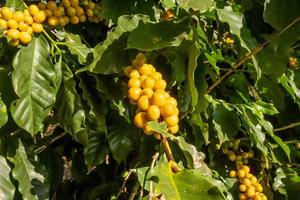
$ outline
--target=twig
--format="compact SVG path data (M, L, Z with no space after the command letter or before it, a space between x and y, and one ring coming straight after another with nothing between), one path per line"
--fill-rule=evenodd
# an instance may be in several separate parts
M136 195L137 192L140 186L139 182L137 182L133 188L131 193L128 199L131 200L133 200Z
M288 29L298 22L300 19L300 17L298 17L289 24L283 29L279 32L273 37L271 38L272 39L261 44L249 53L246 54L246 56L231 68L214 83L207 89L206 94L209 94L214 89L225 79L233 73L234 73L235 70L241 66L249 59L253 56L260 52L263 49L269 44L283 33Z
M175 161L174 157L171 150L168 140L166 137L162 137L162 141L161 139L163 145L164 151L166 155L169 162L171 162L171 168L174 173L176 173L180 171L180 169L176 162Z
M300 120L299 122L295 122L290 124L289 125L274 129L274 132L277 132L285 130L299 126L300 126Z
M59 135L53 138L48 144L42 145L42 146L37 148L35 151L35 152L40 153L44 150L51 144L57 140L61 138L67 134L66 130L65 132L63 132Z
M154 199L155 196L153 192L153 183L154 182L150 181L150 187L149 185L150 189L149 187L150 192L149 190L148 200L150 200ZM155 163L157 160L159 156L159 153L157 152L153 155L151 165L149 170L150 170L154 167Z

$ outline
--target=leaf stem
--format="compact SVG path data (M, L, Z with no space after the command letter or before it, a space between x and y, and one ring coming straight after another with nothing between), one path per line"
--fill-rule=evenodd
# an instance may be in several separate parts
M176 162L175 163L174 157L171 150L168 140L168 138L164 137L163 136L161 140L163 145L164 151L167 157L168 161L172 163L171 167L173 172L176 173L180 171L180 169Z
M298 22L299 20L300 22L300 17L298 17L289 24L283 29L280 31L268 41L265 42L259 45L254 49L250 52L245 55L246 56L231 68L214 83L207 89L206 94L208 94L212 92L221 82L233 73L240 67L249 59L253 56L257 54L269 44L274 40L277 38L288 29Z
M147 199L151 200L155 198L155 195L153 191L153 183L154 182L150 181L150 184L149 188L150 186L149 190L149 194ZM159 157L159 153L157 152L153 155L151 164L150 169L150 170L154 167L155 163Z
M285 126L278 128L274 129L274 132L278 132L292 128L299 126L300 126L300 120L299 122L295 122Z
M63 132L59 135L55 137L47 144L41 146L36 149L35 152L40 153L44 150L51 144L57 140L61 138L67 134L69 132L64 131L66 132Z

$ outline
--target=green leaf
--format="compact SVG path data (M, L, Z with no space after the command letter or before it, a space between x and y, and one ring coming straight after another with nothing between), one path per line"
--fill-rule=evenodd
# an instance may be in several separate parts
M214 105L212 117L214 129L216 130L218 139L220 140L220 143L222 143L230 138L234 137L238 132L241 125L240 122L239 118L237 116L235 111L226 107L222 104L219 104L215 106Z
M88 66L77 71L80 72L88 70L95 73L110 74L118 72L127 62L128 60L127 54L126 56L123 51L126 47L125 41L127 38L126 33L132 31L138 26L140 21L145 21L149 20L147 16L139 15L129 16L125 15L118 19L118 25L112 32L108 32L106 40L102 43L99 44L95 47L93 52L94 58L93 62ZM115 58L118 57L118 59ZM126 60L126 62L123 61Z
M134 30L130 34L128 38L128 48L133 48L146 51L150 51L160 49L171 46L179 46L184 38L186 37L188 30L188 19L185 19L176 24L174 21L163 21L156 23L142 23Z
M36 172L35 167L29 160L27 155L23 144L21 140L18 140L18 146L15 153L14 157L10 157L9 159L14 165L12 172L13 177L18 181L18 189L21 194L22 194L23 198L24 199L37 200L39 199L37 195L39 190L39 185L41 185L45 184L45 179L42 174Z
M0 166L1 170L0 177L0 199L3 200L12 200L14 199L15 187L11 182L10 178L10 174L11 170L6 160L3 156L0 156Z
M289 70L287 73L282 75L279 80L281 85L282 85L292 98L296 104L297 103L300 107L300 89L296 86L294 78L294 74L293 71Z
M171 171L171 165L169 164L159 163L155 168L150 171L151 175L158 177L159 180L155 189L155 195L164 194L165 199L180 200L221 200L226 199L222 195L217 182L211 178L203 176L200 171L196 170L183 170L175 174Z
M167 124L165 122L149 121L147 124L152 130L161 134L165 136L166 137L167 137L171 136L169 132L168 134Z
M177 0L178 5L183 8L187 11L189 11L190 8L194 10L199 10L200 12L204 12L213 7L214 3L214 1L212 0L200 0L202 1L196 0Z
M79 35L75 35L71 33L66 33L66 39L65 43L68 48L73 55L77 55L79 63L83 65L86 61L88 54L92 52L93 50L92 48L88 48L86 45L81 42L81 39Z
M4 104L1 98L0 99L0 128L6 124L8 120L7 109L6 105Z
M61 76L60 61L53 65L50 60L50 48L48 43L42 35L38 37L33 39L29 45L21 49L14 58L13 64L14 70L12 74L12 80L14 89L19 98L11 104L12 117L18 125L33 135L42 130L43 130L43 121L49 114L53 105L55 104L56 96L60 84Z
M109 150L108 149L105 145L105 143L104 139L100 133L94 132L90 132L89 135L89 140L88 145L84 147L84 154L85 162L87 166L89 173L95 167L101 164L102 164L105 159L105 155L109 154Z
M176 5L174 0L162 0L160 1L165 9L168 10L175 7Z
M125 16L123 15L142 14L147 15L153 19L154 19L155 13L156 1L152 0L102 0L102 10L103 10L102 14L107 21L111 21L115 23L119 24L119 18Z
M124 161L132 149L134 149L135 145L141 136L140 134L140 130L134 128L128 124L123 120L117 119L113 121L119 123L117 127L115 123L113 128L112 126L112 130L108 131L108 142L109 148L115 160L120 163L120 162Z
M14 10L24 10L26 8L25 5L24 1L22 0L6 0L6 4L4 4L8 7L12 8Z
M58 108L57 114L59 121L62 127L67 131L72 134L72 135L76 140L85 145L88 143L88 137L86 129L85 120L85 114L81 102L81 98L77 93L75 88L76 84L75 80L74 80L72 71L68 67L64 62L62 65L63 79L62 83L61 88L58 94L57 105L57 110Z

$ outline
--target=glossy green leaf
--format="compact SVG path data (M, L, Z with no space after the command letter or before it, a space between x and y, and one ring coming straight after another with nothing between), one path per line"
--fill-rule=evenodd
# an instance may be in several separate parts
M23 144L21 140L18 140L18 146L15 153L14 157L9 158L9 159L14 165L12 172L13 177L18 181L18 189L19 191L22 195L23 199L28 199L32 200L39 199L37 195L39 190L39 185L41 185L45 184L45 177L41 174L37 172L34 165L29 160Z
M199 10L200 12L204 12L213 7L214 3L214 1L212 0L200 0L202 1L196 0L177 0L178 5L188 11L190 8L194 10Z
M167 124L165 122L149 121L147 124L152 130L161 134L167 137L170 136L170 133L168 133Z
M71 33L66 33L66 39L65 43L68 48L73 55L77 55L78 56L78 60L80 64L84 64L86 61L88 54L92 52L93 50L92 48L88 48L86 45L81 42L81 39L79 35L75 35Z
M25 4L23 0L6 0L6 6L11 8L15 10L21 10L25 9Z
M148 17L142 15L138 15L130 16L125 15L118 19L118 25L113 31L108 33L106 40L102 43L99 44L95 47L93 52L94 58L93 62L88 66L77 71L80 72L88 70L95 73L109 74L118 72L122 67L126 64L121 61L127 60L126 55L122 55L122 50L126 49L126 45L124 42L127 38L126 33L132 31L138 26L140 21L148 21ZM119 57L118 60L114 58Z
M1 99L0 97L0 128L6 124L8 120L7 112L7 108L6 106Z
M22 128L34 135L43 129L43 121L49 114L56 100L56 95L60 84L61 76L60 61L53 65L50 60L50 48L48 43L42 35L38 37L33 39L29 45L21 49L14 58L13 64L14 70L12 74L12 80L14 89L19 98L11 104L11 108L12 116L17 124Z
M187 19L179 22L178 24L173 21L162 21L158 23L142 23L134 30L130 34L128 38L128 48L133 48L141 50L148 51L160 49L167 47L174 46L179 46L182 40L186 37L188 30L188 23Z
M84 154L85 162L87 166L89 173L95 167L103 163L105 159L105 156L109 154L109 150L108 149L105 145L105 143L101 134L96 132L90 132L89 135L89 140L88 145L84 147Z
M300 89L296 86L294 78L294 74L292 70L291 72L290 69L287 73L282 75L279 80L281 84L289 94L295 102L296 103L300 106Z
M62 64L63 79L61 88L58 94L57 104L58 114L59 121L62 127L72 135L76 140L83 144L88 144L88 137L86 129L85 118L85 114L81 102L81 98L77 93L75 88L76 84L75 80L73 78L73 74L65 63Z
M0 166L1 170L0 177L0 199L5 200L13 200L14 197L15 187L12 183L10 179L10 176L11 170L6 160L3 156L0 156Z
M166 199L179 200L197 200L201 199L206 200L218 200L225 199L222 194L216 181L211 178L202 175L200 171L196 170L184 170L179 172L175 174L172 172L170 164L159 163L155 168L150 171L151 175L158 177L159 180L155 189L155 195L163 194Z

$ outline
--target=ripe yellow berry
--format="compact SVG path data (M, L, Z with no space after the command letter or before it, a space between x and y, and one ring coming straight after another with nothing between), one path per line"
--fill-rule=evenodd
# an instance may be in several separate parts
M33 23L33 19L32 16L25 16L24 18L24 22L29 25L31 25Z
M34 15L33 18L35 22L39 23L43 23L45 21L46 17L46 15L44 11L38 11L37 14Z
M231 178L235 178L237 175L236 171L234 170L233 170L229 172L229 177Z
M32 27L29 26L26 31L30 34L34 33L33 32L33 31Z
M88 7L90 9L95 9L96 5L94 2L89 2Z
M17 29L18 27L18 22L13 19L9 19L11 20L8 20L7 24L9 28L13 29Z
M251 181L247 178L244 178L243 181L242 181L245 186L249 187L251 185Z
M166 101L166 103L171 103L174 104L177 108L177 100L176 99L172 97L168 97Z
M129 76L130 72L134 69L132 66L128 66L124 68L124 74L127 76Z
M228 154L228 159L231 161L235 161L236 159L236 154L235 153L232 153Z
M158 120L160 116L160 111L159 107L155 105L151 105L151 107L150 105L147 111L147 116L150 120L155 121L153 120Z
M239 187L240 192L245 192L247 189L248 188L244 185L242 183Z
M145 88L142 90L142 94L144 95L147 95L149 99L150 98L151 98L154 92L153 91L151 88Z
M88 9L86 10L86 14L88 17L92 17L94 14L92 9ZM136 65L134 62L133 66L135 67Z
M257 183L257 178L254 176L253 175L250 179L251 183L253 184Z
M246 152L242 152L242 154L241 155L243 159L247 159L248 157L248 153Z
M248 198L253 198L255 195L255 188L253 186L249 186L246 191L245 193Z
M44 10L44 11L47 18L53 16L53 12L51 10L48 9Z
M155 68L150 64L144 64L139 68L139 71L142 75L146 75L150 76L153 72L154 73Z
M20 35L19 39L21 43L26 44L28 44L32 39L32 37L30 33L26 32L21 32Z
M155 80L150 77L146 78L142 83L142 87L145 88L151 88L152 89L153 88L155 84Z
M134 123L136 127L141 128L145 127L147 122L148 122L147 118L147 114L144 112L140 112L136 114L134 118Z
M155 84L154 89L157 90L164 90L166 88L166 84L167 85L165 80L161 79L157 80L155 80Z
M0 18L0 27L4 30L6 30L8 28L7 21L3 19Z
M137 104L139 109L142 110L147 110L149 108L149 104L150 104L148 96L144 95L142 95L138 100Z
M35 15L40 11L37 5L33 4L29 6L28 10L30 14L30 15L34 16Z
M45 10L47 6L46 5L45 3L41 2L40 1L37 5L40 10Z
M68 7L67 10L68 17L69 15L71 17L76 15L76 9L73 7Z
M78 6L75 7L76 13L77 16L81 16L84 15L84 9L82 7Z
M32 27L34 33L39 33L43 32L43 28L42 24L37 23L33 23L31 27Z
M78 16L71 16L70 21L72 24L78 24L79 23L79 19Z
M139 70L133 69L132 68L129 74L129 78L139 78L140 77L140 73L137 71Z
M241 178L245 177L245 172L242 170L238 170L238 177Z
M49 17L47 21L49 26L52 26L53 27L58 25L58 19L56 17L52 16L50 17Z
M162 115L165 117L176 114L178 114L178 110L176 106L172 103L165 103L162 108Z
M254 186L256 191L258 192L262 192L263 190L263 188L261 184L259 183L255 183Z
M156 132L152 135L154 135L155 139L160 140L161 139L161 135L158 133Z
M19 40L11 40L9 43L10 45L15 47L19 45Z
M137 78L131 78L128 82L128 86L129 88L136 87L141 87L141 81Z
M165 118L164 119L164 120L167 124L169 126L174 126L178 124L179 120L177 115L172 115L170 116L169 116Z
M165 94L155 92L154 93L151 99L151 103L154 105L157 105L159 107L163 106L165 104L166 100L165 96L163 95Z
M56 10L53 10L53 16L57 17L58 18L62 16L63 14L60 9L57 8Z
M79 6L79 0L72 0L70 1L72 6L74 7Z
M13 19L17 21L18 22L20 22L24 20L24 16L23 12L19 11L16 11L13 16Z
M29 25L22 21L20 23L19 21L18 28L20 31L27 31L29 27Z
M243 165L241 169L246 173L244 174L248 174L250 172L250 168L246 165Z
M172 126L168 126L168 130L169 130L171 134L175 134L179 131L179 127L177 123L176 125Z
M141 88L137 87L133 88L130 88L128 91L128 95L129 99L134 101L138 100L138 99L140 96L142 92Z
M6 34L7 34L7 36L13 40L18 40L20 36L20 32L18 30L14 29L9 29Z
M241 193L239 196L239 200L246 200L247 198L245 194Z
M154 132L150 127L150 126L146 124L144 128L144 132L146 135L150 135L154 134Z
M12 19L13 17L13 13L11 9L7 7L2 7L1 10L2 18L6 20Z
M161 73L157 72L155 72L151 74L151 78L155 79L153 80L158 80L162 79L162 77Z
M85 15L81 15L80 17L79 15L79 21L82 23L86 22L87 18Z
M55 1L48 1L47 4L47 8L51 10L52 10L52 11L57 9L57 5Z
M71 4L70 0L62 0L62 5L67 8L71 6Z

